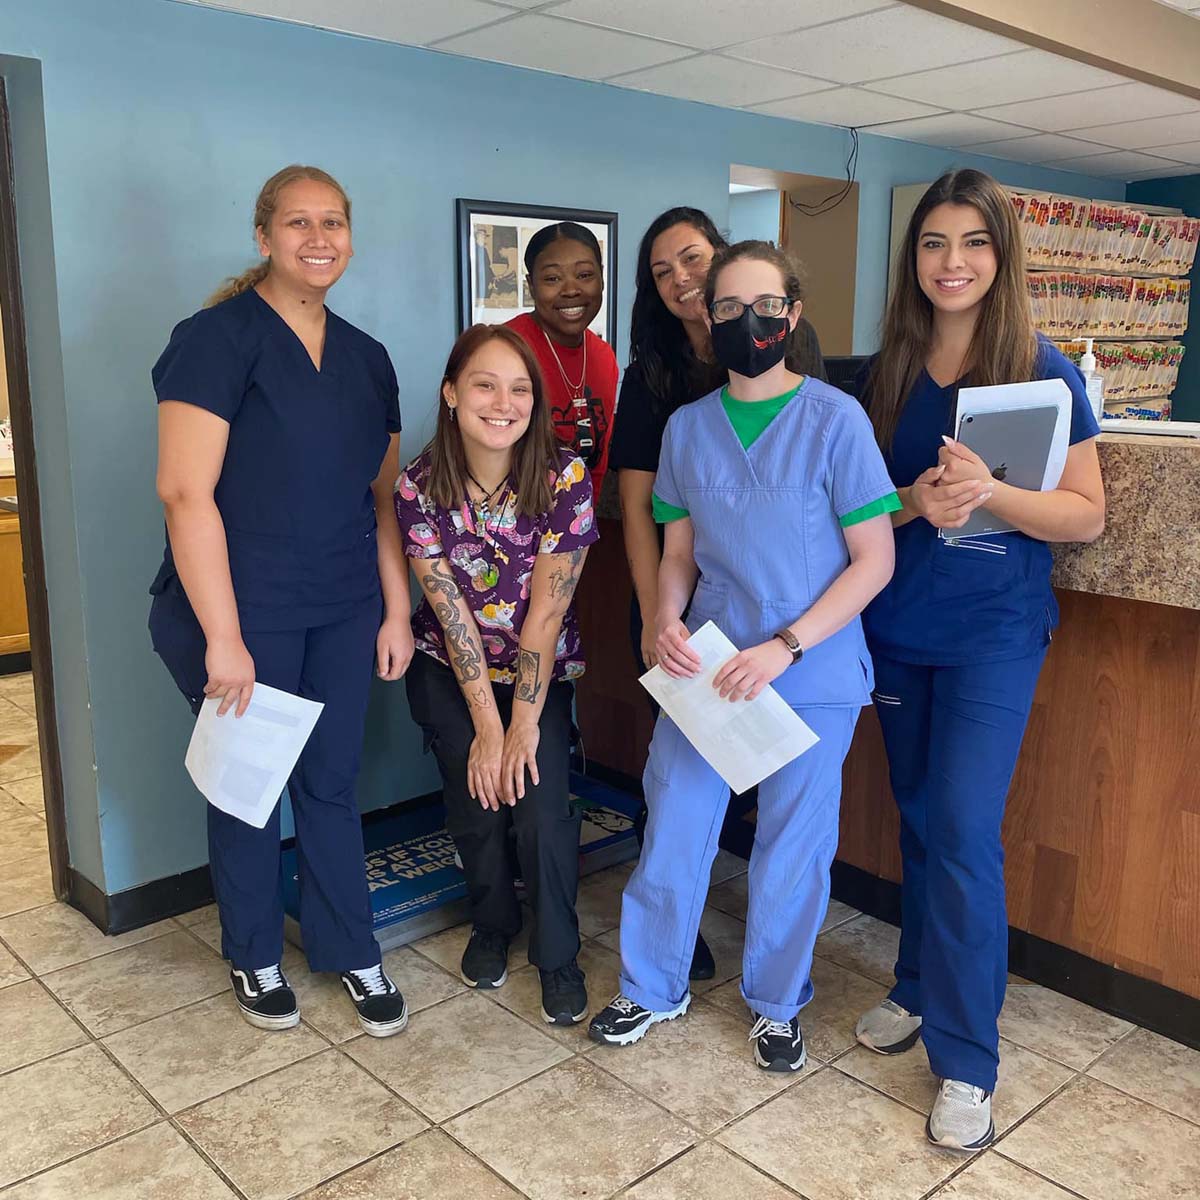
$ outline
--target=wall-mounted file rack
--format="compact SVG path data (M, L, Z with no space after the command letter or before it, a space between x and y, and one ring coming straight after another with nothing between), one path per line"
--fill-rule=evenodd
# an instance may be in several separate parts
M1145 207L1009 188L1018 217L1028 257L1030 294L1036 326L1078 363L1084 349L1083 337L1093 337L1098 369L1104 378L1106 416L1167 421L1184 347L1178 340L1188 328L1191 295L1190 274L1200 241L1200 220L1170 209ZM928 183L893 187L890 261L892 265L911 215Z
M1188 327L1191 294L1190 273L1200 239L1200 220L1167 210L1149 210L1131 205L1043 193L1011 191L1028 255L1030 296L1036 325L1077 363L1084 351L1083 337L1093 337L1097 368L1104 378L1105 416L1151 420L1170 420L1170 401L1185 348L1177 340Z

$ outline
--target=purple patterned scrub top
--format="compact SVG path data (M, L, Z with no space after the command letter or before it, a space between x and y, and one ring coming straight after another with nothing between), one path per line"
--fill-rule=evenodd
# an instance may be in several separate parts
M520 633L529 603L531 579L538 554L567 553L587 547L599 538L593 507L592 484L582 460L567 449L560 449L560 472L553 488L553 506L548 513L534 517L517 515L515 494L508 483L492 502L485 522L481 516L481 507L466 503L452 510L437 508L424 493L431 463L427 450L404 469L395 486L395 506L407 557L422 560L445 558L474 616L489 665L489 677L494 683L515 684ZM586 670L573 601L563 620L556 651L553 680L575 679ZM441 624L424 597L411 620L416 647L449 667Z

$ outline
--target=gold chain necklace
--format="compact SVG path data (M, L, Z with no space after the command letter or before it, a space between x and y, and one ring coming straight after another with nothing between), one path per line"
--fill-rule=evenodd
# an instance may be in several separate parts
M556 363L573 401L582 399L586 380L587 358L587 333L585 329L582 345L583 352L581 377L578 384L572 383L566 372L562 362L557 353L553 343L543 327L539 323L539 327Z

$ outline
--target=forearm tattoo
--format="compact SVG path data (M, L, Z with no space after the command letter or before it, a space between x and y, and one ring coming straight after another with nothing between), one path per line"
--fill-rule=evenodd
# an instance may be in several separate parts
M470 707L481 710L485 710L495 707L490 687L482 685L466 693Z
M536 702L542 690L542 685L539 679L540 663L540 653L522 648L519 653L517 668L517 678L515 698L532 704Z
M569 603L576 589L587 549L578 549L567 554L554 556L554 566L548 580L549 591L552 599Z
M477 631L462 618L458 605L462 594L449 570L439 570L439 564L434 562L422 577L422 585L429 596L447 596L447 600L432 600L434 612L443 629L447 653L458 679L464 684L480 679L483 673L483 654Z

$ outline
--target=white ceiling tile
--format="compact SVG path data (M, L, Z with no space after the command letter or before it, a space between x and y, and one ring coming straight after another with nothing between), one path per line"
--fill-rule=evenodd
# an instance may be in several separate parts
M489 28L439 42L436 48L447 52L588 79L599 79L687 56L684 49L661 42L575 23L533 13L523 15Z
M720 57L711 53L697 56L610 78L608 83L718 105L740 107L827 88L829 82L781 70Z
M868 127L867 132L884 136L948 147L959 147L1014 138L1030 132L1020 127L986 119L970 114L947 113Z
M1053 161L1071 157L1099 153L1109 148L1056 134L1037 134L1032 136L1001 141L970 145L971 152L1033 164Z
M855 83L1002 54L1024 48L1017 42L905 5L901 5L791 34L748 41L728 51L733 55L774 65L799 67L820 62L822 74L843 83Z
M435 5L422 0L340 0L336 5L324 0L207 0L208 5L409 45L420 45L506 19L512 15L511 10L477 0L441 0Z
M994 107L972 106L984 116L1025 125L1049 132L1059 132L1097 124L1156 117L1200 110L1200 101L1136 81L1112 87Z
M1151 176L1158 175L1168 176L1178 171L1179 164L1163 158L1127 150L1118 151L1060 160L1053 164L1061 169L1091 175L1126 179L1135 173Z
M858 127L934 114L940 110L930 106L866 91L852 87L839 87L826 91L756 106L754 112L823 124L851 127Z
M965 63L879 81L869 86L888 94L952 109L973 109L1123 83L1121 76L1073 61L1041 50L1031 49L978 62Z
M1200 138L1200 109L1193 112L1144 120L1132 120L1104 125L1090 124L1071 131L1075 136L1131 150L1139 150L1147 147L1189 142Z
M1200 172L1200 167L1181 165L1176 165L1165 171L1160 168L1152 171L1132 174L1126 176L1124 181L1129 182L1141 181L1149 179L1157 179L1196 175Z
M1158 155L1192 165L1200 166L1200 140L1191 142L1175 144L1166 146L1144 148L1147 153Z
M628 32L650 36L702 49L711 49L745 41L748 32L768 36L840 19L887 6L888 0L568 0L552 8L554 15Z

